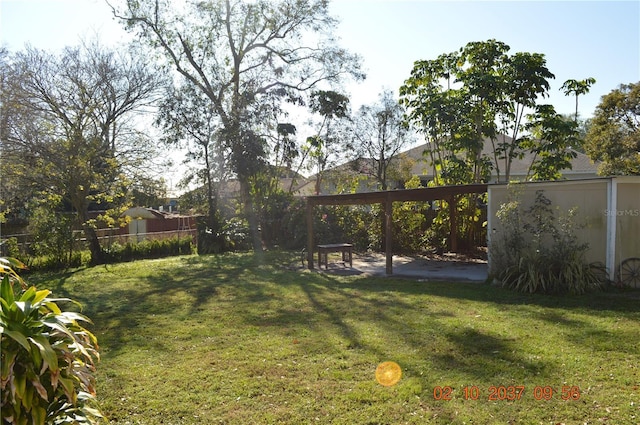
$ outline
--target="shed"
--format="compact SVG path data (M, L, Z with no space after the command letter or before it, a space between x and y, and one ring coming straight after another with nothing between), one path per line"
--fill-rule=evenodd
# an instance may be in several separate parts
M584 227L576 231L580 242L588 243L587 262L600 262L606 265L611 280L615 280L618 269L625 260L640 257L640 176L618 176L578 180L568 180L548 182L534 182L488 185L488 242L491 247L491 238L500 234L501 226L496 214L502 204L509 201L511 192L515 190L523 208L527 208L533 204L536 192L542 190L553 206L558 208L561 214L577 206L577 219ZM491 270L491 256L489 251L489 267Z
M162 235L166 236L170 236L175 234L179 236L181 233L190 234L195 233L196 225L196 216L187 216L159 211L150 208L138 207L134 207L123 212L122 216L126 216L131 218L128 227L121 229L122 232L135 237L137 241Z

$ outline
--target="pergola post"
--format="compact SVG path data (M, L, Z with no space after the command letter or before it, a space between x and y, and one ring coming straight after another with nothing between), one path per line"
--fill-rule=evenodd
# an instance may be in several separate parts
M314 204L307 198L306 207L307 235L307 257L308 269L313 270L314 268L314 260L313 249L314 245L313 228L313 210Z
M392 208L393 202L388 194L384 203L385 219L385 244L386 266L386 274L390 276L393 272L392 265L392 240L393 236L392 231L392 222L393 224L392 215Z
M449 209L450 223L450 246L451 252L457 252L457 225L456 221L457 207L456 197L453 195L448 198Z

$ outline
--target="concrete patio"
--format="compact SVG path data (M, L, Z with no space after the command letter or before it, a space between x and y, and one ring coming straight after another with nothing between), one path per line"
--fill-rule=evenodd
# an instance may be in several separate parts
M393 255L393 272L392 277L405 277L428 281L435 280L485 282L488 274L487 260L472 258L455 254L444 254L442 255L409 257L398 255ZM323 268L319 271L344 275L359 275L386 276L386 262L384 254L376 253L353 253L353 267L349 267L349 264L342 261L339 254L335 254L329 257L328 269Z

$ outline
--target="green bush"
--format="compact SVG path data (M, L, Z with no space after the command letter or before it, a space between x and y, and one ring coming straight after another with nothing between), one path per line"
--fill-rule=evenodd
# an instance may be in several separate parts
M95 363L99 358L97 341L94 335L82 326L79 322L89 322L88 318L76 312L60 310L59 304L73 300L50 298L50 291L27 287L15 271L21 264L14 260L0 258L0 273L3 277L0 286L0 335L1 359L0 386L2 393L1 416L4 424L60 424L64 423L85 424L97 423L101 415L95 407Z
M232 251L245 251L251 249L251 239L249 226L247 221L238 217L234 217L223 223L222 234L226 249Z
M29 272L42 271L52 271L70 268L77 268L89 264L91 260L91 253L87 250L83 251L74 251L65 261L61 261L58 256L43 255L37 256L28 256L25 262L27 264Z
M297 199L293 198L289 204L285 208L282 212L282 219L280 229L280 246L286 249L292 249L299 250L306 246L307 231L306 220L306 202L302 199Z
M73 215L60 212L49 206L45 205L37 205L31 213L28 230L32 237L31 250L35 257L43 257L47 259L47 268L62 268L71 266L73 258L74 247L73 226Z
M491 243L490 250L492 268L489 272L504 286L521 292L560 293L580 294L587 291L600 288L605 275L601 264L586 264L585 257L589 244L579 243L575 230L581 227L576 224L577 209L571 209L566 216L562 216L556 219L550 200L544 196L544 191L538 190L533 205L527 209L523 209L520 201L516 198L502 205L496 215L503 225L501 235Z
M20 252L18 243L18 239L15 237L10 237L3 242L2 250L2 254L7 257L15 258L19 256Z
M174 237L165 239L145 240L138 242L129 242L123 245L118 243L113 243L104 253L108 263L135 261L133 260L158 258L171 256L192 254L194 250L191 236L178 238Z
M365 205L363 206L319 206L314 209L314 241L317 243L337 243L342 242L353 243L356 250L362 251L372 249L379 249L379 245L376 241L376 233L371 233L371 229L377 227L381 226L381 219L371 207Z

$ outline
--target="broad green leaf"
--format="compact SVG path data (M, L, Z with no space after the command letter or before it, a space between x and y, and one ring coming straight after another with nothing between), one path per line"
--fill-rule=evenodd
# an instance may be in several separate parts
M87 317L79 313L73 312L64 312L59 315L60 317L70 321L70 322L81 321L85 322L92 323L90 319Z
M57 303L64 302L68 302L73 304L82 309L82 304L77 301L67 298L52 298L48 300Z
M20 374L22 375L14 375L15 394L16 398L21 400L23 399L25 395L26 385L26 375Z
M5 275L2 280L0 290L0 294L3 300L9 305L13 304L14 300L14 292L8 276Z
M39 290L41 291L37 291L35 296L33 300L32 299L32 304L36 304L39 303L44 300L47 296L51 294L51 291L47 290Z
M60 309L56 303L49 300L44 302L43 305L56 315L62 314Z
M0 377L3 381L4 380L8 379L13 369L14 361L17 355L17 351L9 351L7 348L3 347L4 358L0 367L1 372Z
M55 351L51 346L48 340L45 336L41 335L36 335L28 339L39 348L41 354L43 359L48 365L50 369L54 371L58 369L58 360Z
M4 312L8 312L10 308L8 303L4 298L0 298L0 311Z
M12 257L1 257L0 260L0 264L4 264L7 265L13 269L27 269L27 266L23 263L17 259Z
M8 329L5 328L3 333L5 334L18 343L23 347L29 352L31 352L31 347L26 336L22 333L19 331Z
M36 290L35 287L31 286L28 290L24 292L20 298L20 301L23 302L32 301L36 294Z
M31 388L30 386L26 388L25 395L22 400L22 404L24 407L26 411L30 411L32 407L34 404L34 396L35 392L32 386ZM36 405L37 403L40 400L36 400Z
M31 413L32 413L32 418L33 424L40 424L44 425L45 424L46 416L46 411L43 407L39 406L34 406Z
M62 385L66 396L69 401L73 404L75 404L77 400L77 395L75 391L74 381L69 378L61 377L60 376L59 381Z
M62 333L73 339L74 338L73 334L74 333L70 330L55 317L48 317L43 320L44 324L50 328L53 329L57 330Z

